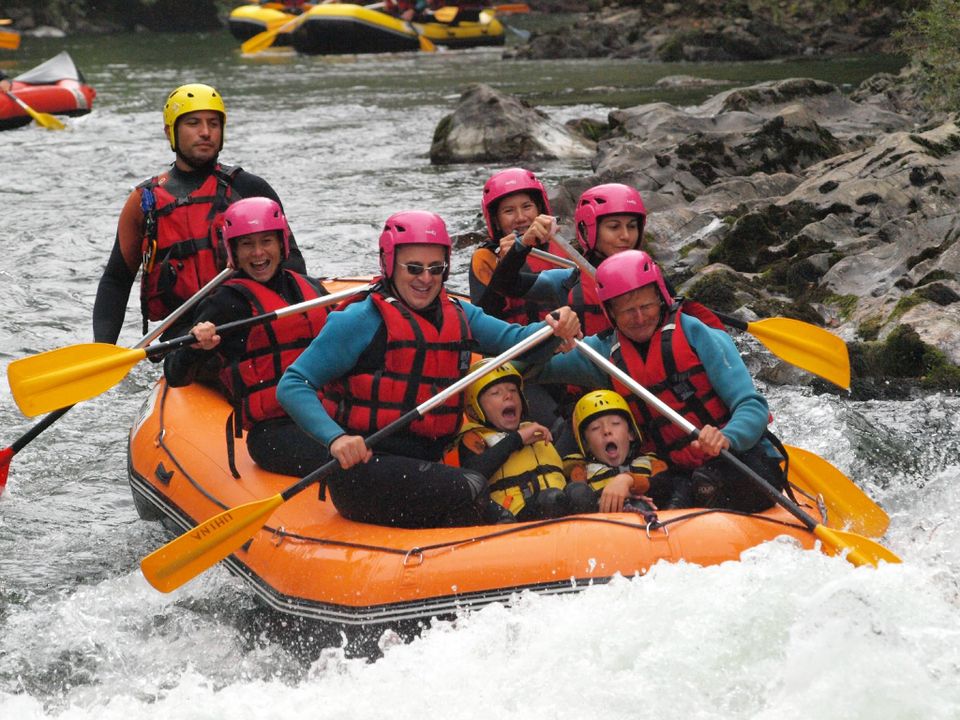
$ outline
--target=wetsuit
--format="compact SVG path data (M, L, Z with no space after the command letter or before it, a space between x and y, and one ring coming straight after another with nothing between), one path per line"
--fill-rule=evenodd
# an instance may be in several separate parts
M145 233L145 219L141 206L141 194L139 188L129 195L119 218L114 246L99 283L93 313L93 339L98 342L115 343L120 335L128 299L142 261L142 245ZM233 177L231 187L232 201L247 197L267 197L279 202L277 194L264 179L239 169ZM184 197L200 187L213 171L213 166L187 173L173 165L168 171L169 178L165 185L166 192L178 197ZM307 272L302 255L291 235L289 257L282 266L301 273ZM194 324L187 319L164 333L164 338L182 335Z

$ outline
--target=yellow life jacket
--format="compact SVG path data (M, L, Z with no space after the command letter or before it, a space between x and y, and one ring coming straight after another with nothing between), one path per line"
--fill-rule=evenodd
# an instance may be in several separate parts
M597 492L602 491L611 480L618 475L625 472L630 474L633 478L632 493L640 495L645 494L649 489L649 479L654 472L654 462L662 467L662 463L654 456L644 454L635 458L628 464L616 467L611 466L592 460L588 460L582 455L577 453L566 456L563 460L564 466L572 480L583 481L587 483Z
M489 480L488 489L492 500L516 515L525 507L527 500L538 492L550 488L564 488L567 482L563 470L563 461L552 443L538 441L529 445L525 445L510 455L507 460ZM467 422L462 429L461 438L470 433L479 435L487 447L492 447L510 434L471 422Z

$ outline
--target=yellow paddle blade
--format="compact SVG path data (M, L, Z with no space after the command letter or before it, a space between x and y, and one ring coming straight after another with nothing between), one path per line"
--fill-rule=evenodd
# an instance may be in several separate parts
M291 19L278 19L268 23L268 29L254 36L241 44L241 51L246 54L254 54L262 51L272 46L277 36L282 33L291 32L295 29L305 20L310 16L307 12Z
M13 30L4 30L0 29L0 48L4 49L15 50L19 48L21 39L20 33Z
M54 129L61 130L67 128L63 123L52 115L45 113L39 112L34 109L24 101L10 91L6 91L6 94L26 112L40 125L48 129Z
M459 8L455 6L444 6L433 12L433 17L436 21L444 23L450 23L455 19L459 11Z
M825 459L811 452L798 447L784 445L789 454L790 482L813 496L822 496L827 509L829 527L848 527L855 532L878 539L886 532L890 519L886 512L866 495L856 484Z
M823 525L817 525L813 530L814 534L818 537L831 554L839 554L844 551L850 551L844 556L848 561L857 566L871 565L877 567L880 561L884 561L888 563L901 563L900 557L878 543L857 534L829 528Z
M179 587L237 550L263 526L271 513L285 501L281 493L266 499L252 502L228 510L213 517L173 540L144 558L141 563L142 572L149 583L161 592L169 592Z
M419 42L420 50L426 52L436 52L437 48L435 44L428 38L423 35L424 34L417 32Z
M102 393L123 379L133 365L146 357L146 350L141 348L127 349L104 343L86 343L53 350L12 362L8 367L8 380L15 402L24 414L31 417L71 405Z
M828 331L808 323L788 318L775 317L747 323L747 330L774 353L791 364L809 371L845 389L850 387L850 366L848 349L842 339Z

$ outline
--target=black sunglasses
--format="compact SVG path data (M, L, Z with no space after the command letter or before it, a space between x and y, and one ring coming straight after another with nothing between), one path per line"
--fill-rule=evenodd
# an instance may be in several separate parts
M426 270L431 276L439 276L445 273L448 267L447 263L432 264L427 267L421 263L411 262L413 263L397 263L404 268L412 276L419 276Z

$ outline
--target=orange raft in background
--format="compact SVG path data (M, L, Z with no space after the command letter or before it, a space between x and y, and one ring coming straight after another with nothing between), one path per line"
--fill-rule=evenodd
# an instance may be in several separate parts
M698 509L659 512L660 528L648 528L643 517L635 513L585 515L513 525L414 530L383 527L347 521L338 514L330 501L319 501L317 492L308 489L281 505L248 544L224 561L230 570L245 580L264 604L282 613L341 625L371 627L452 615L459 609L505 600L523 590L552 594L574 592L594 583L605 583L618 573L628 577L645 573L655 562L681 560L706 566L738 558L743 551L779 536L791 536L806 549L814 547L815 537L779 506L758 515ZM200 385L171 389L162 380L154 387L131 431L129 443L129 478L137 510L144 520L162 520L170 530L181 533L232 507L278 494L294 482L291 477L265 472L253 463L241 438L235 444L235 463L241 477L234 479L229 468L225 430L232 407L219 392ZM820 511L806 502L803 509L820 521ZM344 283L326 283L331 292L344 289Z

